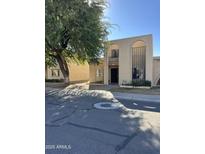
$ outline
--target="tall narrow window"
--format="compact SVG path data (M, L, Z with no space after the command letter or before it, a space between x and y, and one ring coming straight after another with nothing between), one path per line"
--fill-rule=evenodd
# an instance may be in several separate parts
M133 47L132 50L132 78L135 79L140 79L145 80L146 68L146 50L145 46L140 46L142 47Z

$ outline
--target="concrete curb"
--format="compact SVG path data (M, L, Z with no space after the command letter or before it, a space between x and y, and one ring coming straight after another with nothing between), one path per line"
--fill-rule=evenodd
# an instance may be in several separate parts
M118 99L124 99L131 100L142 101L146 101L160 103L160 96L158 95L147 95L137 94L125 93L113 92L114 97Z

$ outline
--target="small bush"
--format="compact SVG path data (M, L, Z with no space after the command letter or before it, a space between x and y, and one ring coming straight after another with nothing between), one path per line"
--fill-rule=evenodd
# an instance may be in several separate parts
M145 80L145 86L151 86L151 81Z
M135 87L140 86L151 86L151 81L145 80L132 80L131 84L133 84L131 85Z

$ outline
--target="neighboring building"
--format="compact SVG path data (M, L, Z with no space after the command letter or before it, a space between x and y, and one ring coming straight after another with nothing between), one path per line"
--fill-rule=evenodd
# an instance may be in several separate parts
M157 57L153 57L153 85L160 85L160 57L159 56Z
M69 78L71 83L82 82L90 81L89 80L89 65L87 63L83 64L69 63L68 66L70 74L69 73ZM56 79L60 80L64 78L59 66L58 64L56 67L49 67L51 68L47 67L46 70L46 79L51 79L49 80Z
M124 83L130 83L134 79L140 79L152 81L152 85L160 85L160 57L153 57L152 35L144 35L140 36L115 40L109 42L109 46L104 58L100 60L100 64L89 64L91 65L86 64L82 65L82 64L76 65L78 64L69 64L70 76L70 82L77 82L86 81L102 83L107 84L118 84L120 85ZM46 68L46 79L63 79L63 76L58 66L54 68Z
M136 37L121 39L110 41L110 44L108 50L105 55L104 68L104 84L114 84L112 83L118 84L129 83L134 79L141 79L148 80L152 82L153 81L152 77L153 73L153 62L152 58L153 58L152 36L153 35L143 35L145 36L140 36Z
M87 63L83 64L78 64L74 63L68 64L70 74L69 77L71 83L81 82L85 82L89 81L95 83L103 83L104 79L104 75L103 77L104 72L104 68L103 59L101 59L99 63L100 64L92 64L88 65ZM59 66L58 64L56 67L46 67L45 72L45 78L49 80L63 80L64 78Z

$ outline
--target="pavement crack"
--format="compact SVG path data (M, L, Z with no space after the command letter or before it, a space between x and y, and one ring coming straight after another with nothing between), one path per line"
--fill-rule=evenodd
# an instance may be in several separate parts
M154 128L152 124L148 121L147 122L152 129Z
M88 129L100 132L105 133L112 135L123 137L127 137L126 138L130 136L122 134L114 132L113 132L106 130L94 127L86 126L77 124L70 122L65 123L79 128L81 128Z
M129 136L120 144L115 147L115 149L116 153L124 149L133 138L137 136L140 132L140 131L138 128L137 132L134 133Z

